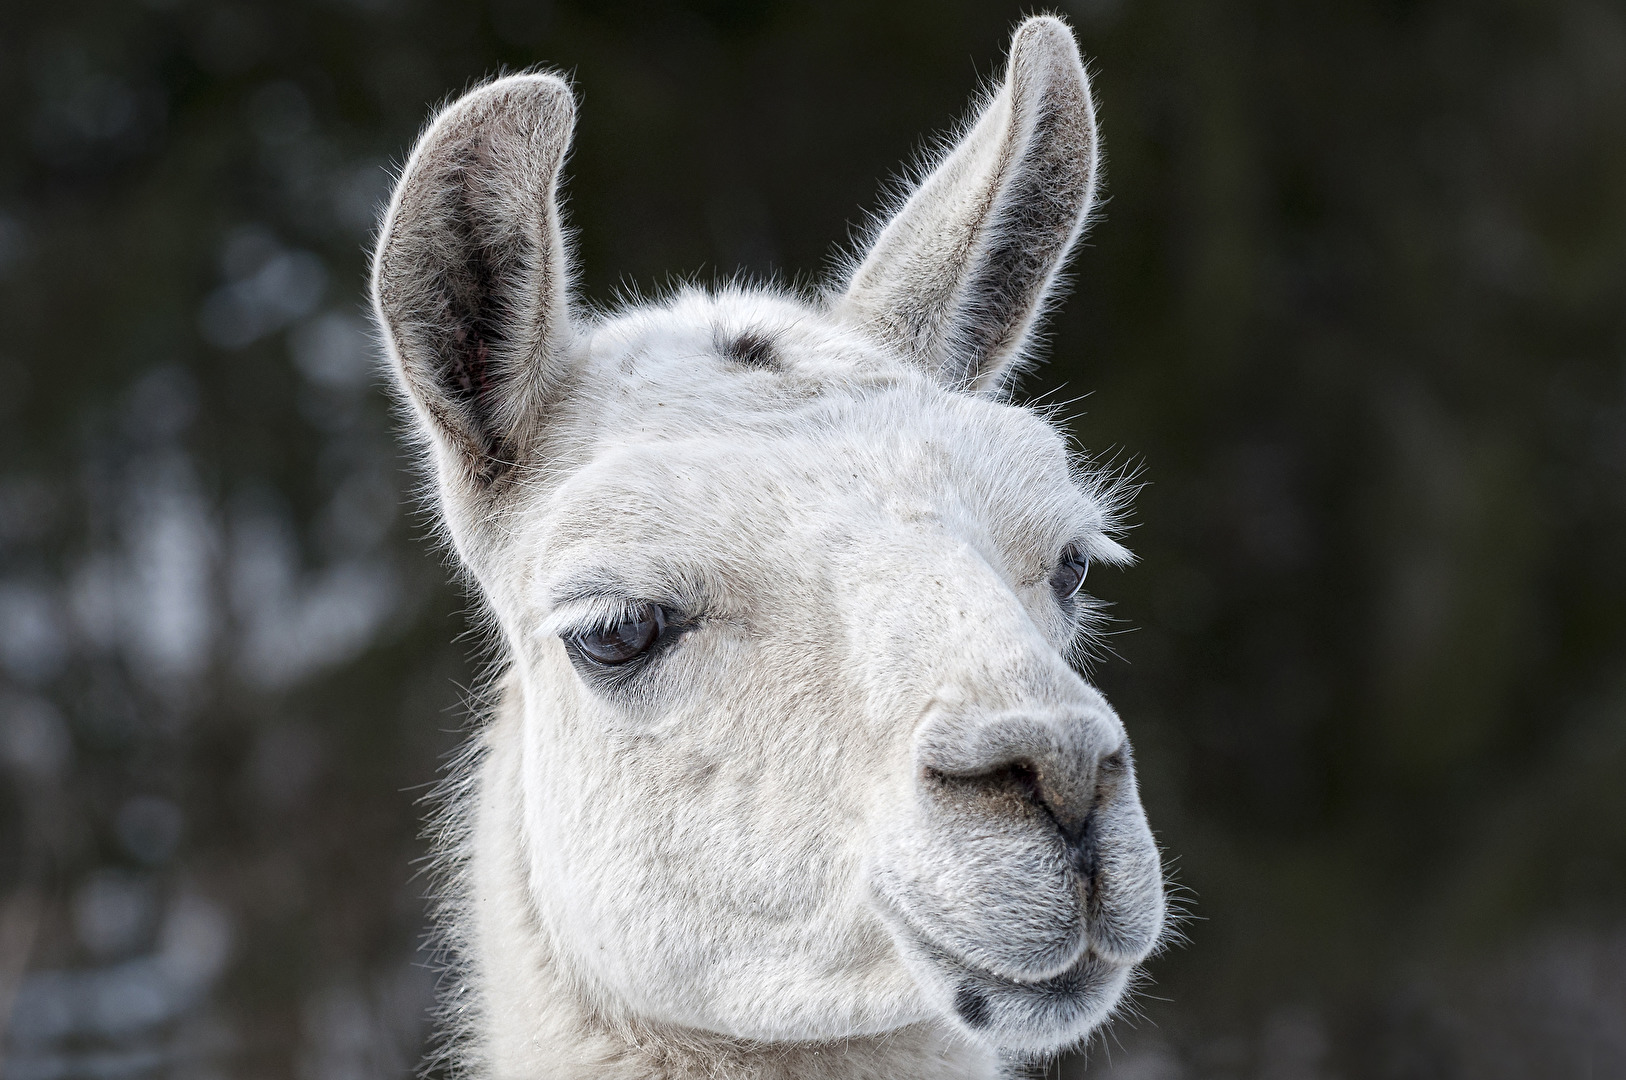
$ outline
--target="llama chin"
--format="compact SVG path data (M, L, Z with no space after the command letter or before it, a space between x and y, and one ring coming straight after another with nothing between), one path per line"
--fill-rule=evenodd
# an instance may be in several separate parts
M1085 577L1092 564L1131 561L1116 538L1124 493L1089 467L1048 419L1007 401L1056 280L1095 203L1099 148L1090 86L1069 28L1044 16L1017 28L1004 82L830 289L815 295L736 284L597 314L575 303L558 187L576 116L570 86L549 73L504 77L473 90L434 117L408 160L383 223L374 260L374 302L397 385L430 474L446 538L475 584L505 656L492 707L450 787L443 843L451 1063L478 1077L995 1077L1009 1059L1074 1046L1109 1016L1165 929L1161 861L1141 807L1127 731L1112 707L1073 667L1096 618Z

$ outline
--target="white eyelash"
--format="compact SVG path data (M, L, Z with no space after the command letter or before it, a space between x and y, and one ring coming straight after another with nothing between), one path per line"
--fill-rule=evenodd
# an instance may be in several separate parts
M557 605L538 626L536 632L541 636L568 637L591 630L614 625L631 617L643 601L615 595L597 595L572 599Z

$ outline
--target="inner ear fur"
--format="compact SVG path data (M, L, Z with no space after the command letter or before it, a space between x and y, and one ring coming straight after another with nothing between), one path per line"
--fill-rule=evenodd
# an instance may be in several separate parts
M406 165L383 223L373 261L373 301L398 378L444 464L483 484L516 466L534 439L571 333L568 248L558 203L558 179L573 132L575 109L570 87L555 75L529 74L502 78L474 90L444 109L424 131Z
M984 392L998 389L1022 355L1069 252L1083 230L1095 198L1099 158L1097 128L1087 75L1070 28L1054 16L1026 19L1013 36L1005 79L966 132L879 231L836 303L836 310L933 371L946 386Z

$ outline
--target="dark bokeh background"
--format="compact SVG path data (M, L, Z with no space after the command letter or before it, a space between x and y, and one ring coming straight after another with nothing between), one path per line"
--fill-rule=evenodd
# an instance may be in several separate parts
M460 687L474 677L464 606L406 501L413 482L375 376L362 316L363 250L388 177L433 102L491 71L547 62L574 73L583 103L569 189L587 297L746 269L808 281L927 133L947 127L998 62L1019 5L936 1L807 3L356 0L9 1L0 7L0 890L0 1013L5 1077L400 1077L412 1070L427 1036L419 798L463 724ZM1075 0L1065 7L1094 66L1109 156L1107 203L1031 391L1077 398L1079 440L1143 465L1133 570L1091 578L1125 630L1098 674L1136 736L1149 809L1190 906L1189 942L1154 960L1138 1012L1063 1072L1124 1078L1626 1078L1626 8L1594 0L1295 1Z

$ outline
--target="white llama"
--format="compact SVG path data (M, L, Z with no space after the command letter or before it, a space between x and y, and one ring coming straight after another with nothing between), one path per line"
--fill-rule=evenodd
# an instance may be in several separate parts
M841 288L813 299L757 287L694 291L606 316L576 306L557 187L575 119L572 92L559 77L533 73L491 81L438 113L411 154L384 222L375 258L375 308L431 466L446 531L502 639L506 672L453 796L447 931L457 963L449 990L453 1064L480 1078L977 1078L1080 1041L1111 1012L1165 926L1160 859L1140 806L1124 725L1071 664L1090 614L1080 586L1090 561L1121 563L1110 488L1071 459L1059 430L1001 397L1093 201L1099 155L1089 85L1069 28L1054 18L1032 18L1016 31L1004 86L874 239Z

